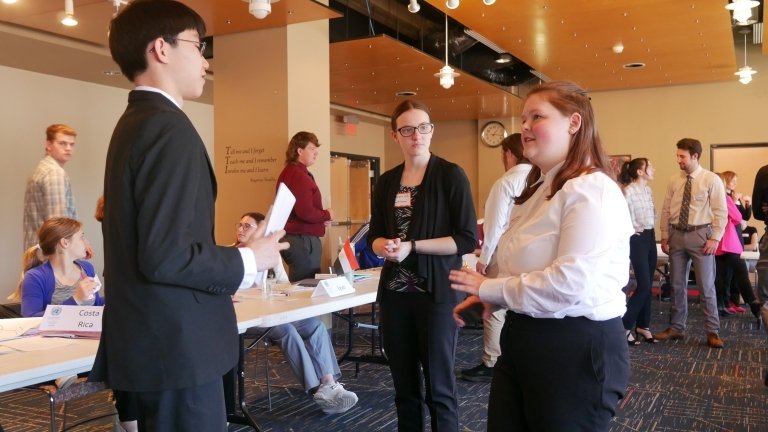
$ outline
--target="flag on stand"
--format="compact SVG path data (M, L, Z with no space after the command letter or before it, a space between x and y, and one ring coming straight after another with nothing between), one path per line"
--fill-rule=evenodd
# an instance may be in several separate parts
M334 273L339 274L344 274L352 272L357 269L359 269L359 265L355 255L354 250L348 238L344 243L338 255L338 259L334 263Z

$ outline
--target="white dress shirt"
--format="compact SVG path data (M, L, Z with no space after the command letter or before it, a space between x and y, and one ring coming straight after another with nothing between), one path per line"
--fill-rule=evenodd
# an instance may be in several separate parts
M634 233L625 199L618 185L603 173L586 174L568 181L551 199L547 199L553 178L562 166L562 163L540 178L541 186L524 204L516 206L512 211L509 230L502 236L497 251L500 278L487 280L480 286L480 297L483 301L506 306L509 310L537 318L585 317L592 320L601 321L622 316L626 310L626 299L622 289L626 285L629 275L629 237Z
M727 219L727 209L724 184L716 174L699 166L691 173L692 179L691 198L688 219L688 225L692 226L708 224L712 224L712 233L710 238L719 241L723 236ZM686 171L682 171L672 177L668 185L661 213L660 228L662 235L662 239L668 239L670 226L679 224L679 217L687 176Z
M514 199L521 194L525 186L526 177L532 168L531 164L523 163L512 167L493 184L485 204L485 210L483 228L484 240L478 261L485 265L489 264L503 233L508 229L510 212L514 206Z

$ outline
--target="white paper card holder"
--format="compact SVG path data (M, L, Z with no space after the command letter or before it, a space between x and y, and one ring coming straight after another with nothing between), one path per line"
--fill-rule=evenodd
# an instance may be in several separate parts
M101 334L102 326L103 306L50 305L48 305L39 328L41 334L46 335L77 336L86 337Z
M341 277L336 277L320 280L314 290L311 297L320 297L324 296L331 297L336 297L356 292L345 276L339 276Z

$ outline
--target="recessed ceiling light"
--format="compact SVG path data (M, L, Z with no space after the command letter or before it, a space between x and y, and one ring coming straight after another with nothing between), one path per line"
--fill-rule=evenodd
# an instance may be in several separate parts
M623 68L628 69L636 69L643 68L647 65L645 63L639 62L631 62L633 63L628 63L623 65Z
M418 94L414 91L400 91L395 93L396 96L404 97L408 97L415 96Z
M123 74L119 71L115 70L105 70L104 72L103 70L103 74L107 76L118 76Z

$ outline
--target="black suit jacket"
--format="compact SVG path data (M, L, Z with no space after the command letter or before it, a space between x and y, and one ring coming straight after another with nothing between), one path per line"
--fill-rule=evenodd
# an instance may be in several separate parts
M234 294L244 275L242 259L235 248L216 246L213 235L216 182L203 142L187 116L165 96L151 91L131 91L128 106L115 128L108 150L104 183L105 207L103 226L105 261L105 277L108 293L103 319L103 331L91 379L105 381L114 389L130 391L151 391L175 389L203 384L218 379L236 364L238 345L235 313L230 295Z

